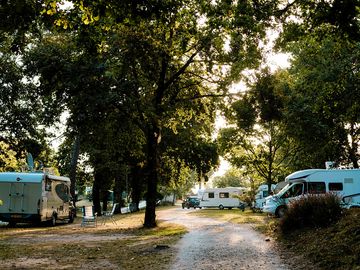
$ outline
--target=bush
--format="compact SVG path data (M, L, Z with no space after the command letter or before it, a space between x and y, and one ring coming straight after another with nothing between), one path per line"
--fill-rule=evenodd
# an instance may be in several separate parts
M341 198L335 194L328 193L324 195L310 195L304 196L298 199L291 202L288 208L287 212L279 223L280 228L282 232L287 232L295 229L308 228L312 228L325 227L339 220L342 214L342 209L340 205Z

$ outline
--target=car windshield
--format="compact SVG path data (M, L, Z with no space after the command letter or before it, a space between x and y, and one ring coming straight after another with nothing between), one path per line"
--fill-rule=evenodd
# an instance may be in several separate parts
M277 194L282 194L283 193L289 188L290 184L291 183L288 184L281 189Z

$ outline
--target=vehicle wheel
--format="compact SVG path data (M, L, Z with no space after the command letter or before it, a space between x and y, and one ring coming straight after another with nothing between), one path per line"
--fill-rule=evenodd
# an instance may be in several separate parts
M232 207L228 207L229 210L232 210Z
M16 226L16 222L12 221L9 221L8 226L12 228Z
M69 218L68 223L73 223L75 216L76 215L72 212L71 211Z
M224 206L223 205L219 205L219 209L222 210L224 209Z
M199 207L199 209L202 209L202 207Z
M282 218L285 214L287 210L285 206L281 206L277 208L276 213L275 212L276 217Z
M187 208L188 209L190 209L189 205Z

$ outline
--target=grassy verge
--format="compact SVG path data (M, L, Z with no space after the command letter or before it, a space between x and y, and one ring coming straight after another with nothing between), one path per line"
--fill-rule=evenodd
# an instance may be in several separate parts
M328 227L320 229L307 229L297 230L285 234L279 235L279 240L285 248L294 252L295 253L299 253L311 261L319 269L360 269L360 222L360 209L351 209L353 210L346 211L342 218L336 223Z
M77 218L74 224L68 225L58 225L53 228L25 225L14 228L0 227L0 253L1 269L11 269L15 268L24 269L138 269L168 269L173 257L176 253L173 246L186 231L185 228L176 224L160 223L156 229L146 229L142 228L144 212L132 214L115 216L116 225L110 221L104 225L99 225L94 228L84 228L80 226L81 219Z

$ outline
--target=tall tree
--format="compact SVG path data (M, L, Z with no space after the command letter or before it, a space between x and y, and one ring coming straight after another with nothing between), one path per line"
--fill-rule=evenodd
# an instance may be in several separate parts
M321 38L316 33L303 39L298 45L294 47L291 74L294 83L289 93L288 114L288 124L290 132L302 145L313 159L313 163L322 166L326 160L330 160L345 164L351 163L353 167L358 168L360 130L359 129L359 77L358 70L359 44L343 37L339 38L325 29L321 29Z
M241 169L245 169L252 178L259 178L268 184L270 191L272 184L280 181L286 172L286 168L291 160L291 143L288 137L284 132L282 123L283 117L282 113L283 107L282 83L281 79L285 75L280 72L272 74L266 69L258 73L255 81L250 87L249 91L244 94L242 98L232 104L231 108L227 114L227 118L232 127L221 130L219 139L222 151L224 155L232 164Z
M149 227L155 226L155 207L161 157L159 149L162 139L162 130L170 123L181 122L182 116L185 112L191 117L193 113L198 113L196 108L207 107L208 98L224 95L228 86L234 79L238 79L243 69L257 64L259 39L264 35L272 3L261 3L250 1L243 1L236 3L226 1L210 2L198 0L190 1L171 0L167 1L93 1L87 2L73 1L73 8L65 11L58 8L55 1L49 1L44 13L53 16L56 24L71 31L76 28L76 32L88 56L98 55L101 60L102 75L97 85L110 81L107 92L116 94L110 98L117 105L117 109L127 112L131 121L141 129L146 142L147 194L147 205L144 226ZM58 87L51 93L58 92L60 97L69 98L73 93L68 88L60 92L65 87ZM77 56L69 51L69 55ZM104 90L104 84L99 88ZM62 66L63 62L57 62Z

